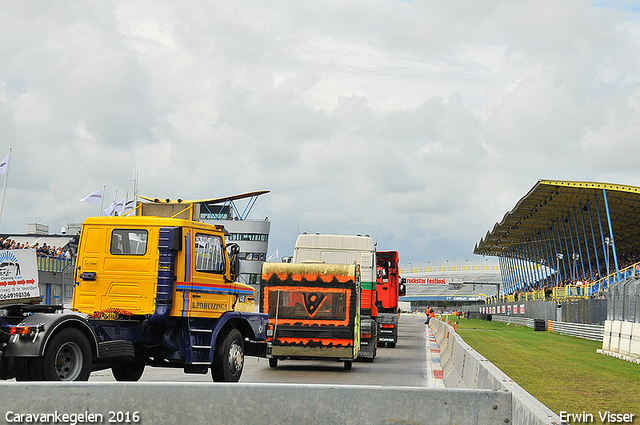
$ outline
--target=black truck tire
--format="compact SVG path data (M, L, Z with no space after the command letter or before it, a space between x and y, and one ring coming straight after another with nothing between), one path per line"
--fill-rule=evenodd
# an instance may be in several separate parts
M29 362L30 358L14 358L14 367L15 377L16 381L31 381L30 371L31 367Z
M88 381L92 368L92 351L87 337L78 329L69 327L61 330L53 336L45 348L45 352L43 357L29 359L31 370L29 371L30 379L38 381Z
M217 343L211 371L213 381L218 382L238 382L242 374L244 363L244 343L242 335L238 329L231 329L226 335L222 341Z
M129 382L135 382L139 380L142 376L144 372L145 366L145 360L136 360L131 362L128 362L120 366L114 367L112 369L112 373L116 381Z
M6 380L11 379L15 377L15 373L14 358L1 356L2 353L0 353L0 380Z
M269 358L269 366L272 368L276 368L278 364L278 358Z

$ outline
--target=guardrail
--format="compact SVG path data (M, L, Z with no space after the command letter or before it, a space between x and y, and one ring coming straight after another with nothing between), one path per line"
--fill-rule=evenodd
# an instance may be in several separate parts
M232 425L257 425L342 424L346 425L403 423L438 425L463 424L467 425L520 423L512 420L512 401L510 393L480 389L474 390L397 387L282 384L160 383L77 382L69 383L18 383L0 383L0 392L12 395L3 401L2 419L8 423L127 423L144 425L181 424L205 425L222 423ZM27 415L39 415L50 414L53 419L44 420Z
M512 423L524 425L557 425L563 423L560 417L512 380L494 365L463 341L451 326L439 320L433 320L429 323L433 328L436 339L440 347L440 354L444 384L448 388L490 389L496 391L505 391L511 394L512 400Z
M603 341L604 325L594 325L577 323L554 321L549 321L546 321L547 330L556 333L590 340ZM535 319L518 317L512 317L500 315L492 315L491 320L503 323L511 323L517 325L535 328Z
M526 326L534 329L534 319L521 317L508 316L496 315L492 315L492 321L495 321L505 323L510 323L521 326Z
M590 340L601 341L603 340L604 329L604 325L595 325L575 323L554 321L548 321L548 329L552 332L581 338Z

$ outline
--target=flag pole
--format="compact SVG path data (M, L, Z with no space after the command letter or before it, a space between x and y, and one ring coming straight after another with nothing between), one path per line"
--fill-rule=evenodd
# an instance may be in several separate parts
M100 212L99 216L103 215L102 214L103 208L103 201L105 193L106 187L106 185L104 185L103 188L103 192L101 198L100 208Z
M3 207L6 189L8 177L9 165L7 162L7 170L6 170L4 182L3 187L2 196L0 200L0 221L1 219L2 211ZM12 149L10 148L9 156L11 155Z

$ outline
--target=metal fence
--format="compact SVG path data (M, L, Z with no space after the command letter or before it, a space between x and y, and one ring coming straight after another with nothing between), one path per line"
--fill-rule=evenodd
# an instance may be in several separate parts
M571 301L560 304L561 312L561 316L557 319L565 322L599 325L603 325L607 317L607 299L583 299L579 300Z
M47 256L38 254L37 257L37 266L39 271L54 272L64 272L72 263L72 261L67 259Z
M546 320L594 325L604 325L605 320L607 320L607 306L610 302L606 299L589 298L569 301L559 303L554 301L523 301L508 303L500 303L471 306L468 307L469 311L480 313L487 313L496 316L502 316L515 318L519 317L533 319L541 319Z
M609 288L607 296L608 305L606 319L613 321L622 321L634 323L640 323L640 278L634 276L613 285Z

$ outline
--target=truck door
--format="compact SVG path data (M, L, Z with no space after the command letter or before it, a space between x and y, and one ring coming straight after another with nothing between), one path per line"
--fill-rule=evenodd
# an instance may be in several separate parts
M188 311L186 315L190 317L210 317L217 318L223 313L232 309L232 295L235 291L234 282L225 282L225 274L227 265L224 247L224 242L222 236L217 234L211 234L201 231L196 231L192 244L193 260L190 267L191 273L190 290L187 297L188 301Z

